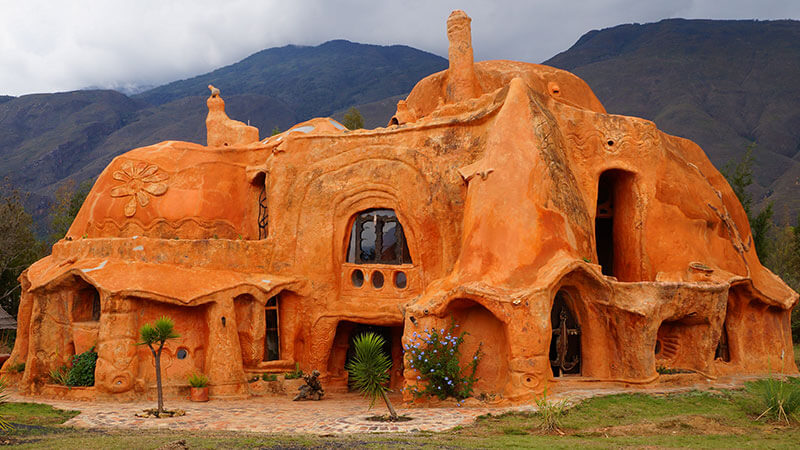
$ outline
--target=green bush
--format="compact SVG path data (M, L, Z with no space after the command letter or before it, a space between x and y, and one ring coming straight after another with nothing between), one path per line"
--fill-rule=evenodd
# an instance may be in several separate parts
M198 388L207 387L209 384L209 380L207 376L201 373L194 373L188 377L188 382L190 386L194 388Z
M277 381L277 376L276 374L272 374L264 373L261 378L262 378L263 381Z
M284 378L287 380L293 379L297 379L302 378L304 374L302 370L299 367L299 363L296 363L294 371L290 372L284 374Z
M468 398L472 393L474 384L477 380L475 373L482 354L480 345L466 368L462 369L459 364L460 348L464 341L465 331L458 335L454 334L458 326L453 320L448 330L425 329L422 335L415 331L412 335L413 342L404 346L408 362L411 368L419 372L417 379L424 384L421 390L418 386L410 389L415 398L425 395L434 396L444 400L448 396L460 399Z
M94 386L94 377L97 358L98 356L93 347L86 351L72 357L72 366L67 375L66 382L67 386Z
M13 372L20 373L25 371L25 364L26 363L22 362L21 363L17 363L9 366L9 371Z
M756 419L766 418L769 420L783 422L787 424L791 421L797 419L797 414L800 413L800 379L792 378L785 380L774 378L764 379L745 383L746 388L755 398L758 403L758 407L757 412L761 413Z

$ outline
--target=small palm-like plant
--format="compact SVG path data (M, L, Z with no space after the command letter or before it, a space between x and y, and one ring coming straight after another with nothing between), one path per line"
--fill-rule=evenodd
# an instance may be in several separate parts
M138 345L147 345L154 357L155 361L158 403L156 412L156 416L160 417L164 410L163 405L163 396L161 375L160 358L165 342L170 339L178 338L180 336L174 332L174 322L169 317L161 317L152 324L146 323L140 329L140 333L141 341Z
M355 356L346 364L346 368L349 373L354 386L370 401L370 409L379 397L383 399L389 411L389 419L394 422L398 417L387 395L388 388L384 385L390 380L389 371L392 365L392 360L382 351L385 341L380 335L373 333L364 333L357 337L354 341Z

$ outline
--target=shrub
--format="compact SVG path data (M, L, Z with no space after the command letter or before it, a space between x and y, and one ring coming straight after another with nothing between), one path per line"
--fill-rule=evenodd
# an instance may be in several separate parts
M299 367L299 363L296 363L294 371L285 373L284 377L286 380L302 378L304 374L302 370Z
M22 363L17 363L9 366L9 371L13 372L20 373L25 371L25 362L20 362Z
M746 388L755 398L759 405L760 414L756 419L766 418L770 420L785 422L787 425L792 419L796 419L796 415L800 410L800 380L796 379L790 379L786 381L776 378L769 378L745 383Z
M86 351L72 357L72 366L67 375L65 382L67 386L94 386L94 377L96 362L98 356L93 347Z
M568 410L568 406L566 400L554 402L547 399L547 388L546 386L542 397L535 400L535 404L537 408L536 415L540 420L539 430L547 433L558 432L561 426L561 420Z
M476 351L467 367L463 370L459 364L460 348L467 333L463 332L458 335L453 334L458 325L452 320L449 329L425 329L423 334L412 333L412 344L406 344L404 347L410 367L420 373L417 379L423 383L424 388L414 387L410 390L416 398L424 395L433 396L444 399L450 396L460 400L469 397L473 391L473 386L477 379L475 373L482 354L481 350L482 344Z
M66 385L69 373L69 369L66 365L62 365L60 368L51 370L49 373L49 376L52 383L62 385Z
M264 373L261 378L262 378L263 381L277 381L277 375L275 374L270 374Z
M389 412L389 417L392 421L397 420L398 416L386 394L388 388L384 385L389 382L392 363L391 359L382 350L385 343L384 338L376 333L369 332L359 335L353 342L355 353L354 357L346 363L346 368L356 389L364 396L370 400L370 409L378 398L383 398Z
M5 378L0 378L0 405L5 403L8 396L6 392L8 385ZM0 416L0 430L7 433L14 430L14 426L6 420Z
M194 373L188 377L188 382L191 387L196 388L201 388L209 386L209 380L207 376L201 373Z

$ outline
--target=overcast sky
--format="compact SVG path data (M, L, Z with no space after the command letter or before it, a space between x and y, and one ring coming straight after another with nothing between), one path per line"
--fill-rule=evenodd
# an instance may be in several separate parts
M445 22L450 10L463 9L472 17L473 43L476 59L509 59L538 63L568 48L585 32L625 23L644 23L672 17L727 19L800 19L800 0L534 0L530 1L450 0L290 0L274 1L244 0L128 0L78 1L0 0L0 94L13 95L74 90L92 86L116 88L158 84L198 75L235 62L261 49L289 44L316 45L335 38L374 44L405 44L447 57Z

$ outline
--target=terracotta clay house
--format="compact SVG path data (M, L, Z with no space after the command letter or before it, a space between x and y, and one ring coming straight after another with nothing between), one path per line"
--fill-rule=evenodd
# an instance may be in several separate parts
M657 367L690 370L710 377L734 373L795 372L789 318L799 296L758 261L746 215L728 184L694 142L662 133L648 120L608 114L584 81L566 71L540 65L508 61L473 62L469 17L457 10L447 20L450 68L420 81L384 129L349 131L330 118L317 118L260 141L257 129L227 118L218 89L208 98L207 145L171 141L133 150L115 158L99 177L67 235L48 256L24 271L18 337L9 363L27 363L18 384L30 394L46 394L47 372L94 345L99 355L93 395L124 399L142 395L154 386L153 361L146 348L137 345L139 326L164 315L174 318L180 338L169 342L162 358L167 386L185 386L188 373L206 372L215 398L247 396L249 374L319 369L328 388L346 388L345 366L353 335L367 329L384 334L393 360L392 386L413 385L417 375L403 361L402 345L416 332L457 322L468 334L464 354L483 344L477 389L513 401L529 399L561 381L648 383L658 380Z

